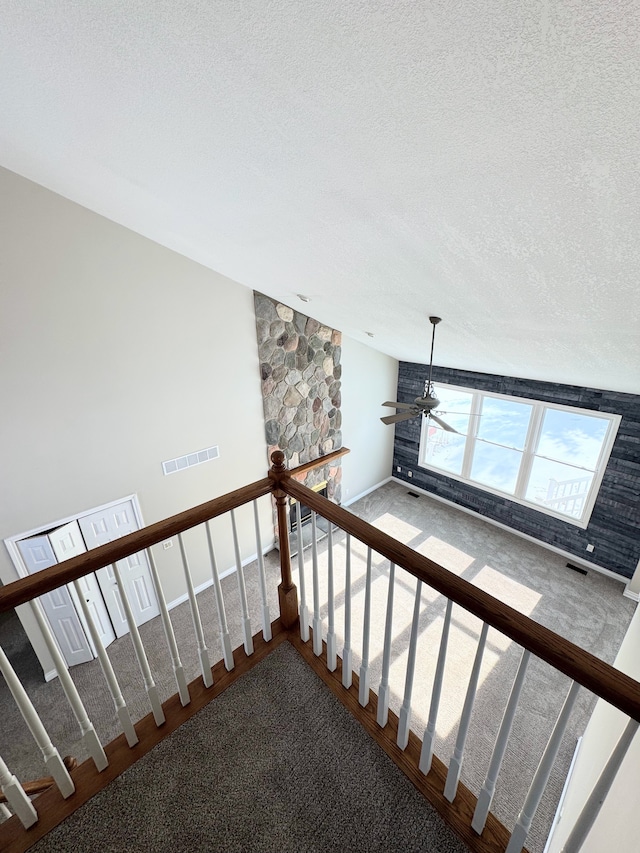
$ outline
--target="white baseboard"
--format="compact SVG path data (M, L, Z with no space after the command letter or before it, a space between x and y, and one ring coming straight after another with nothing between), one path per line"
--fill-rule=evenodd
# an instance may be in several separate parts
M375 485L371 487L354 497L349 498L347 501L343 501L341 505L344 507L348 507L355 502L363 498L385 485L389 482L394 478L390 476Z
M58 674L57 669L55 669L44 672L44 678L45 682L49 682L58 677Z
M408 489L418 492L423 495L499 528L559 555L568 561L589 570L595 571L621 583L627 583L628 579L612 571L583 559L571 553L544 542L530 535L517 530L468 508L421 488L414 484L391 476L392 481Z
M167 603L168 611L174 608L188 600L188 592ZM193 588L196 595L213 585L213 576L204 582ZM219 573L219 578L223 579L237 571L236 566L234 565ZM247 565L257 560L257 552L241 561L243 569ZM263 556L276 548L273 543L264 549Z
M629 589L629 584L627 584L623 593L623 596L628 598L636 602L640 602L640 594Z

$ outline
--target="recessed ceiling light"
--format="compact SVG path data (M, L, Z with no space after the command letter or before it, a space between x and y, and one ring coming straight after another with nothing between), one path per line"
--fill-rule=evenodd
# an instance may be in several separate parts
M311 301L311 298L303 294L297 294L298 298L303 302L307 303Z

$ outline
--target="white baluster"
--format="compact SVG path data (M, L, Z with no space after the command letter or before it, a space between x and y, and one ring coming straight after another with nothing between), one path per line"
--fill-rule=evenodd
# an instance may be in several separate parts
M328 619L327 644L327 668L333 672L337 667L337 641L335 629L335 608L334 585L333 544L332 526L331 522L328 522Z
M180 658L173 628L154 558L150 547L146 552L151 572L154 587L159 606L162 623L172 663L173 671L182 707L190 703L190 696L182 663Z
M221 642L223 651L223 658L227 671L233 670L234 666L234 661L223 596L214 549L212 535L209 521L205 523L213 579L218 617L219 621Z
M344 642L342 656L342 684L347 689L351 688L352 680L352 660L351 637L351 536L347 532L345 544L346 553L345 576L345 612L344 635Z
M38 819L37 813L31 801L20 784L16 776L12 774L3 759L0 756L0 789L5 796L7 801L26 829L27 829L36 823ZM11 813L2 803L3 809L3 814L7 817L11 817Z
M108 763L107 757L90 720L74 683L70 676L65 662L60 652L57 644L50 630L48 623L38 599L30 602L30 608L43 635L45 642L50 653L62 687L68 700L81 731L83 744L94 763L97 770L101 771L107 767Z
M409 648L405 681L405 688L403 702L400 711L397 738L397 744L402 750L406 749L408 743L411 717L411 701L415 668L420 611L422 582L417 580Z
M11 811L7 807L4 803L0 803L0 814L4 816L8 820L12 815ZM28 829L28 826L24 827ZM36 814L36 818L37 820L37 816ZM33 824L28 824L31 825Z
M78 580L73 582L97 655L110 692L114 702L114 706L129 747L135 746L138 742L138 738L112 666L94 622Z
M486 778L478 798L472 822L472 827L479 835L483 831L490 808L494 793L497 779L508 741L525 677L530 655L529 650L524 650L522 656L503 717L494 748Z
M562 853L578 853L587 837L625 757L639 726L638 720L630 719L620 737L598 779L563 847Z
M432 692L428 721L424 732L419 765L419 769L426 775L430 771L432 763L437 719L441 694L452 611L452 601L447 599L447 603L439 651Z
M537 769L528 792L525 802L519 816L507 847L506 853L521 853L527 838L533 818L535 814L547 783L558 752L563 735L580 688L578 682L573 682Z
M241 604L243 632L244 648L247 655L252 655L254 650L253 645L251 622L249 617L247 597L244 574L241 558L234 511L232 509L230 513L236 563L237 577Z
M268 642L272 639L272 633L270 611L268 604L267 589L266 579L260 531L258 506L257 499L253 503L258 565L258 571L260 586L262 605L262 627L263 639Z
M317 535L317 525L316 514L313 510L311 515L312 535L312 552L314 613L313 618L313 651L316 656L320 656L322 652L322 625L320 617L319 573L318 566Z
M390 564L385 625L384 646L383 651L382 674L378 695L377 716L377 722L382 728L386 725L388 720L389 698L389 677L392 631L392 623L395 577L395 563Z
M444 792L444 797L452 803L455 797L460 777L465 745L472 713L488 630L488 623L483 623L463 708L453 755L450 762Z
M369 703L370 694L369 675L370 618L371 610L372 554L370 546L367 552L367 561L365 585L365 601L363 625L362 660L359 675L359 704L364 707Z
M165 717L148 661L140 635L122 579L120 571L116 563L112 563L112 567L125 614L134 650L143 679L145 688L157 727L165 723Z
M301 515L298 503L298 509L296 522L297 536L297 555L299 575L299 590L300 594L299 607L300 631L301 639L306 643L309 639L309 612L306 600L306 592L305 571L303 551L303 540Z
M50 774L54 779L63 797L68 798L75 790L75 786L56 748L52 743L45 728L28 696L2 648L0 646L0 671L4 677L23 718L42 753L45 765Z
M178 540L190 606L193 624L197 642L200 665L203 682L206 687L210 687L213 683L212 671L207 647L205 641L200 614L194 589L183 540L182 534L178 532Z

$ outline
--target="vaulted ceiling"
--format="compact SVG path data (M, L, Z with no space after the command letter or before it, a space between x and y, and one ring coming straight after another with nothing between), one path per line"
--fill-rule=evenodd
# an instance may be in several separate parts
M101 0L0 0L0 164L254 289L267 293L396 358L428 361L429 313L444 317L436 339L436 363L447 366L640 393L640 3L596 0L429 0L315 0ZM304 308L295 295L302 293L313 301Z

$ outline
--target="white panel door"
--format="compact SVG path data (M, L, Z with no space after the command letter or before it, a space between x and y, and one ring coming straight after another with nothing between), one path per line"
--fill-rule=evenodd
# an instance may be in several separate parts
M94 655L67 587L64 586L40 597L39 599L65 661L69 666L93 660ZM27 569L31 574L56 564L57 560L48 537L43 534L16 542Z
M159 614L159 610L147 558L145 552L141 552L117 563L132 609L136 623L140 625ZM132 502L127 501L102 510L86 515L78 520L86 545L90 550L139 529ZM112 567L108 567L96 573L115 630L118 638L129 631Z
M78 581L99 634L102 643L105 647L115 640L116 635L96 576L93 572ZM52 531L47 534L59 563L86 552L87 548L77 521L74 520ZM69 590L86 633L90 641L90 634L73 585L69 586Z
M59 563L71 558L79 555L87 551L80 529L76 521L72 521L49 532L48 535L51 545Z

